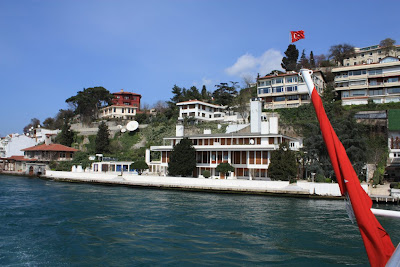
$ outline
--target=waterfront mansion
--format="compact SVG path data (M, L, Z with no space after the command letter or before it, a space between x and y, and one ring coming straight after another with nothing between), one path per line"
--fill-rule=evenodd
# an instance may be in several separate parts
M302 140L284 135L278 133L278 117L272 115L268 118L262 115L262 102L257 98L251 101L251 122L247 132L245 129L240 132L232 133L212 134L210 130L206 130L205 134L197 135L185 136L184 131L184 126L180 124L176 125L176 136L165 138L162 146L153 146L146 151L146 161L149 166L149 172L160 175L167 175L168 171L168 165L170 154L176 144L185 137L191 140L196 151L196 159L197 163L193 175L195 177L202 177L203 171L209 170L212 178L243 179L267 179L268 175L268 168L271 156L271 152L277 149L282 142L287 142L292 150L298 150L302 145ZM219 173L215 170L218 164L227 162L231 164L236 170L230 173L230 177L225 177L225 173ZM158 160L151 160L151 154L157 151L160 156Z

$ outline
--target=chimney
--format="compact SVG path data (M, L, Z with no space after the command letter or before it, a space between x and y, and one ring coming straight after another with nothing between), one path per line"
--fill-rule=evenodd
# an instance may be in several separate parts
M176 137L183 137L184 135L184 125L181 124L177 124L176 127Z
M261 131L261 121L262 103L260 99L261 98L252 98L250 102L250 110L251 114L250 121L250 125L251 133L260 133Z
M123 90L122 88L120 91L121 93L125 91Z
M46 134L45 137L45 145L50 145L52 143L51 138L52 135L50 134Z

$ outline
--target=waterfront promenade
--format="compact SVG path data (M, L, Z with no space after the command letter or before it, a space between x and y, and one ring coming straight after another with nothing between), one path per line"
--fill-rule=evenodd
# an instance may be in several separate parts
M47 171L43 178L60 181L104 184L111 185L122 185L139 187L158 188L216 192L233 193L259 194L288 196L309 198L341 198L339 187L337 183L313 183L305 181L299 181L295 184L291 184L287 181L272 181L250 180L226 179L185 178L181 177L155 176L137 175L126 173L121 174L111 173L70 172L52 171ZM363 185L364 190L368 191L367 183Z

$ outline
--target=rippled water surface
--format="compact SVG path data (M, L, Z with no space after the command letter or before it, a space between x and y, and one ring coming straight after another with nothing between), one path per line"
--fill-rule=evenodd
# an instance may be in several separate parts
M347 217L343 201L302 199L229 194L216 194L130 188L56 182L22 177L0 176L0 266L150 266L159 265L182 266L261 266L339 266L343 265L368 266L368 261L358 229ZM380 217L379 220L389 233L396 246L400 237L400 220ZM400 210L397 205L386 205L382 208Z

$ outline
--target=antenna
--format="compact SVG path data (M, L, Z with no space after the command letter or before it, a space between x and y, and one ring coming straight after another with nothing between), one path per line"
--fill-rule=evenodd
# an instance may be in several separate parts
M139 126L139 123L136 121L131 121L127 123L126 128L127 130L131 132L136 130Z

